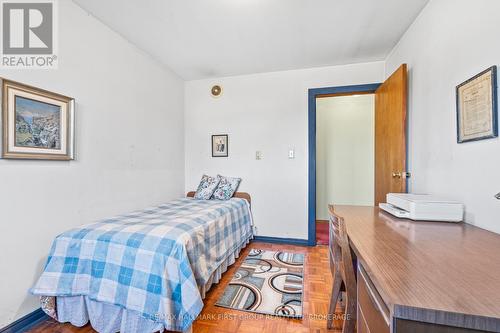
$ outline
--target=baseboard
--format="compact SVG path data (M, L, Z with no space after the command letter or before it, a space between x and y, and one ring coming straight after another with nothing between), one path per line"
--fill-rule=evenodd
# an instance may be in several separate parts
M41 308L40 308L26 315L3 328L0 328L0 333L20 333L25 331L37 324L49 318Z
M254 236L254 241L265 242L279 244L287 244L292 245L307 246L309 245L308 240L303 239L285 238L274 237L264 236Z

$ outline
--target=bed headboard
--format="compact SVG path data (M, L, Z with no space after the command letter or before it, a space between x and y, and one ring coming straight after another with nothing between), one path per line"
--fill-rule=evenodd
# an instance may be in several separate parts
M244 192L235 192L233 196L233 197L240 198L247 200L250 205L251 205L251 197L248 193ZM189 197L194 197L195 191L189 191L186 196Z

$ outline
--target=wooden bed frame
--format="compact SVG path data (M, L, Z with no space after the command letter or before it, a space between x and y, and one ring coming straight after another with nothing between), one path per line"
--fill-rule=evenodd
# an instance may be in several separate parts
M240 198L247 200L251 207L251 197L248 193L244 192L235 192L233 196L233 197ZM194 197L195 191L189 191L186 196L189 197Z

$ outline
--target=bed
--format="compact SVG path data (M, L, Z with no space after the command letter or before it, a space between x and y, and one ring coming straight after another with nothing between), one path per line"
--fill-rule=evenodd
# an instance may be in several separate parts
M186 197L153 207L103 220L99 222L79 227L63 233L54 240L44 271L30 292L41 297L42 309L49 315L60 322L69 322L76 326L82 326L90 322L93 328L99 332L154 332L166 330L187 332L191 330L192 323L203 309L203 298L211 285L218 282L228 266L234 263L240 252L253 237L253 226L250 208L251 199L247 193L236 193L234 197L227 201L193 199L190 191Z

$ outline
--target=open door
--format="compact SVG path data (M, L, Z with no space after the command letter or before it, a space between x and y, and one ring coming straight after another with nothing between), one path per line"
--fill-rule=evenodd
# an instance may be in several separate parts
M393 192L406 192L406 180L407 176L406 167L406 133L407 95L407 65L403 64L376 90L375 95L375 205L386 201L386 194Z

